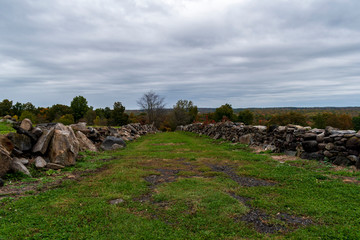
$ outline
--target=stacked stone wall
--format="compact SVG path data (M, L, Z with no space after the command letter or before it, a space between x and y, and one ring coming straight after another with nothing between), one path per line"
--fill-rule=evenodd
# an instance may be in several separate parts
M296 125L278 126L267 127L265 126L247 126L241 123L225 122L209 124L196 123L184 126L180 126L177 130L192 132L202 135L206 135L215 139L222 139L260 147L265 150L270 150L274 152L297 156L306 159L326 160L337 165L346 165L344 166L355 165L359 170L360 166L360 133L353 130L340 130L330 127L323 129L313 129L310 127L304 127Z

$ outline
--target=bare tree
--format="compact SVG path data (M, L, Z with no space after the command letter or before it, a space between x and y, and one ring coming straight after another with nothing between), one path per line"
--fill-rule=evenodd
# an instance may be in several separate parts
M161 120L164 114L164 106L165 108L164 98L159 96L159 95L152 91L150 91L146 93L137 101L137 103L147 114L147 119L149 123L154 123L156 127L159 127L160 125Z

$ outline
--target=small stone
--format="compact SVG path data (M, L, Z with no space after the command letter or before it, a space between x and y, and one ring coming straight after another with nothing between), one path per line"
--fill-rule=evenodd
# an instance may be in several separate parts
M47 163L46 167L50 169L56 170L61 169L65 168L64 167L64 166L59 164L53 163Z
M44 168L47 164L47 162L40 156L39 156L35 158L35 166L38 168Z
M335 145L333 143L330 143L326 144L325 148L326 150L330 150L334 149Z
M333 157L333 154L332 153L328 151L324 151L324 156L325 156L329 158Z
M120 198L118 199L116 199L109 201L110 204L115 205L119 204L124 202L124 200Z
M31 177L31 175L28 169L19 161L15 159L15 160L12 161L10 165L10 169L16 172L21 172L25 174L26 175Z
M321 142L323 142L325 137L325 133L320 133L322 134L318 134L316 137L316 141L320 143Z
M29 160L24 158L20 158L14 157L13 159L14 161L18 161L25 165L29 163Z
M353 155L350 155L346 157L352 162L350 163L355 164L358 160L359 158L357 156Z

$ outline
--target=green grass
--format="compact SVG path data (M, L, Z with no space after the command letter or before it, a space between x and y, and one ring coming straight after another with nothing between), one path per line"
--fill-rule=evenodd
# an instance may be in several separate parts
M102 171L90 173L80 181L67 180L60 187L42 193L21 198L17 200L10 197L0 200L0 239L360 239L360 186L352 183L344 183L337 177L347 174L343 172L336 175L331 166L313 161L303 160L280 163L263 154L254 154L244 146L197 136L193 134L176 132L149 135L129 144L126 149L101 153L85 153L76 166L64 170L73 171L99 168L105 165L110 166ZM238 220L252 208L261 209L270 216L270 222L277 223L276 215L280 212L312 219L314 224L295 228L290 224L285 224L288 231L271 234L263 234L256 231L253 226ZM214 171L210 165L231 165L238 175L249 176L276 182L274 186L245 187L238 184L223 173ZM179 171L171 175L171 180L152 187L144 178L151 175L162 176L158 169ZM230 196L229 193L251 198L247 206ZM117 205L110 205L108 201L120 198L125 201ZM358 173L347 173L357 178Z
M11 124L3 122L0 122L0 134L6 134L10 132L14 132L16 131L12 128Z

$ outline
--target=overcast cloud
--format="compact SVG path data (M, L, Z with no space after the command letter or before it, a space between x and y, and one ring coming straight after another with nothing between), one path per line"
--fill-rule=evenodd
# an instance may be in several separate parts
M90 105L97 107L112 106L115 101L120 101L129 109L138 108L136 102L146 91L153 90L166 98L167 107L171 107L180 99L191 100L200 107L217 107L228 102L234 107L327 106L360 106L360 0L304 0L300 1L280 0L68 0L0 0L0 78L1 90L0 101L5 98L21 102L31 102L37 106L50 106L57 103L69 105L73 97L81 95L87 98Z

